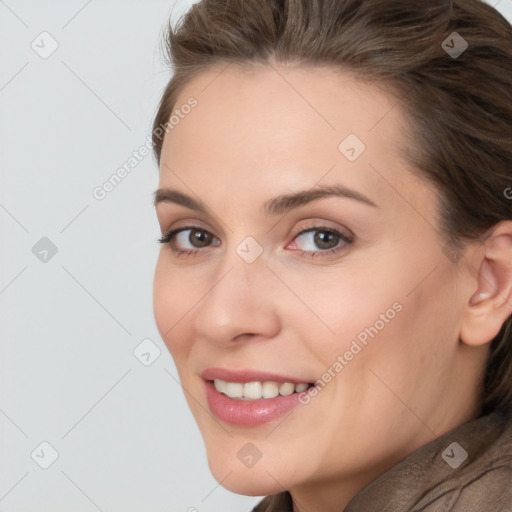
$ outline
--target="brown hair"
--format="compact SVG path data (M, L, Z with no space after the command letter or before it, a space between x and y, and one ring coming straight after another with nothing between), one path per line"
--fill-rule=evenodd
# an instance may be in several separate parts
M161 127L167 124L175 107L177 96L192 77L214 66L268 64L270 59L307 66L327 66L353 72L358 79L383 87L401 99L401 106L410 126L407 143L400 149L414 171L434 185L439 195L439 220L448 258L469 241L478 241L497 223L512 217L512 27L498 11L479 0L204 0L193 6L179 21L175 30L169 21L164 39L167 61L173 68L173 75L164 91L153 125L154 153L159 165L163 140ZM482 414L500 408L508 413L512 412L512 317L508 317L492 342L482 390ZM453 32L457 32L469 46L459 55L449 54L450 47L455 47Z

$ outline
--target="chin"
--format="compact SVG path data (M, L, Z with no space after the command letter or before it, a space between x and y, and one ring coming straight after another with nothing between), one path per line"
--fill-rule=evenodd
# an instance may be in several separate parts
M220 455L216 449L213 453L208 452L208 463L210 471L218 483L231 492L242 495L251 496L264 496L281 492L283 488L279 483L283 484L281 476L277 469L268 471L269 466L261 460L252 467L246 467L235 457L230 456L225 452Z

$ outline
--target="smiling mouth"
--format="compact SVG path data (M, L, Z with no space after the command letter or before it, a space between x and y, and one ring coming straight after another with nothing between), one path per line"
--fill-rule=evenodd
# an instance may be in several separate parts
M215 379L211 381L217 391L224 394L230 398L238 400L245 400L249 401L253 400L268 399L275 398L279 396L287 396L305 391L315 385L312 383L296 383L286 382L282 383L273 381L258 381L239 383L241 382L230 382L219 379Z

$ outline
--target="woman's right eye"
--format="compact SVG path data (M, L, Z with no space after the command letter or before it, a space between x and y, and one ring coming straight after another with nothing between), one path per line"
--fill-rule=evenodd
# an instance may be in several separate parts
M187 226L171 230L163 234L158 240L159 243L168 244L173 252L179 255L190 255L197 252L202 248L207 247L211 244L212 240L217 240L212 234L205 230L196 226ZM219 242L213 245L220 245L220 240ZM187 242L191 247L186 247Z

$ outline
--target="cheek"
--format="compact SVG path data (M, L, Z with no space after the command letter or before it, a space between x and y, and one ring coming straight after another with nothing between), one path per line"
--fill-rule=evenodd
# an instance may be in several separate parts
M371 272L373 279L363 278L365 286L353 287L352 302L343 299L347 311L340 311L340 320L337 325L341 333L344 321L348 331L340 336L345 350L354 340L362 349L352 359L350 371L362 371L358 375L374 381L378 390L380 379L409 403L416 403L417 399L430 394L436 398L437 392L432 394L432 387L448 380L457 347L458 306L455 295L456 283L451 266L435 252L429 254L419 248L415 254L411 253L397 262L385 261L386 272L380 274ZM389 393L390 402L394 401L393 394Z
M187 322L191 322L187 313L200 298L200 291L190 285L190 281L182 270L170 266L166 261L165 251L161 251L156 266L153 284L153 310L156 324L161 337L175 361L177 362L183 357L184 351L190 345L187 341Z
M401 298L393 269L388 266L385 273L380 274L375 267L360 263L326 268L312 266L301 271L282 276L300 300L293 296L285 302L281 301L283 316L293 327L294 332L310 345L309 350L327 367L350 347L352 340L360 338L362 347L365 339L370 339L367 330L376 324L379 331L399 315L397 311L401 307L395 303ZM386 323L381 319L381 315L385 315Z
M423 356L416 351L437 351L444 337L454 332L454 319L447 315L452 277L437 253L403 249L398 256L397 250L384 250L377 254L370 254L363 260L353 260L345 266L308 268L299 275L291 273L285 277L291 287L308 307L308 310L297 300L287 302L285 316L289 316L290 322L299 327L295 332L305 333L303 338L310 345L310 349L324 365L329 366L341 355L352 348L352 353L357 352L357 357L347 354L350 360L357 359L364 364L366 358L379 355L389 364L389 352L394 351L396 361L408 357L419 363L416 359ZM376 352L368 349L374 345Z

